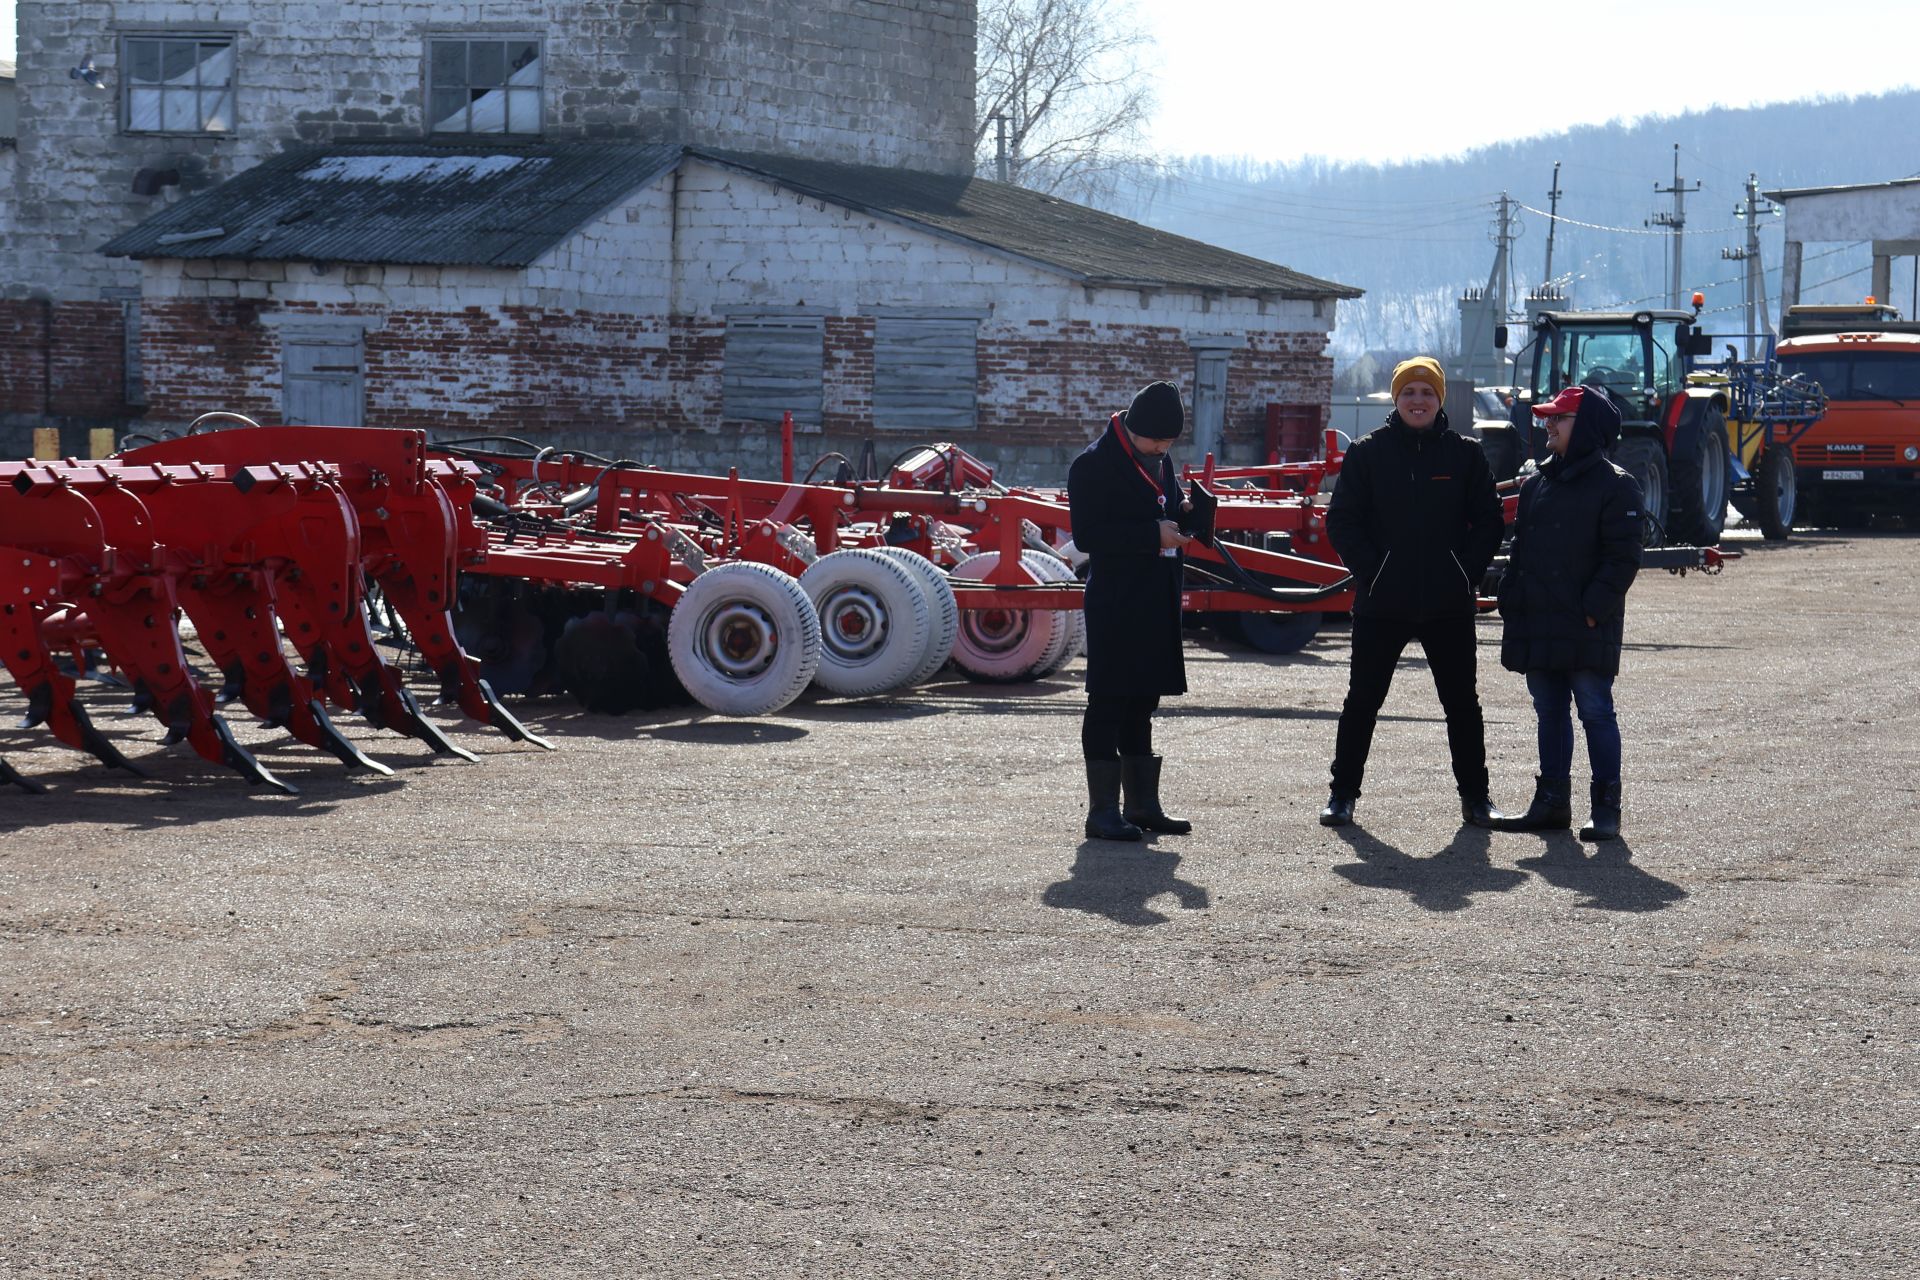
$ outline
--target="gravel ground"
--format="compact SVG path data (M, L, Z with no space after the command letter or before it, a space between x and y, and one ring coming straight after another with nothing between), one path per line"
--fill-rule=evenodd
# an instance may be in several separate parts
M1052 683L1007 689L943 681L889 700L808 702L761 722L683 715L610 719L536 703L525 716L560 745L551 755L461 727L480 764L432 762L413 743L349 728L397 777L347 777L331 759L243 731L302 795L272 797L158 745L150 723L113 719L108 732L157 777L124 781L24 730L0 730L0 753L55 791L0 796L0 1273L8 1276L1897 1277L1920 1275L1920 1075L1915 955L1920 577L1912 538L1811 536L1752 552L1720 578L1645 576L1632 595L1620 707L1627 747L1626 842L1595 854L1576 841L1460 828L1431 684L1410 661L1386 708L1357 830L1316 826L1344 678L1345 628L1284 659L1191 644L1191 692L1158 721L1170 792L1198 832L1133 848L1080 841L1079 666ZM1532 721L1520 680L1497 669L1497 622L1480 632L1496 799L1517 808L1531 787Z

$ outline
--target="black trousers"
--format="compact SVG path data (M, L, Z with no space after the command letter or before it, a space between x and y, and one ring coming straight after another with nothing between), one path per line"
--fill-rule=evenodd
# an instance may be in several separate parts
M1349 687L1340 718L1331 775L1331 791L1347 797L1358 797L1379 711L1388 693L1399 657L1410 642L1418 640L1426 657L1445 716L1454 776L1462 798L1485 799L1489 785L1484 742L1484 723L1476 687L1476 640L1473 614L1416 619L1353 616Z
M1158 695L1143 696L1090 694L1083 720L1081 736L1084 757L1089 760L1114 760L1121 756L1143 756L1151 754L1151 717L1159 702Z

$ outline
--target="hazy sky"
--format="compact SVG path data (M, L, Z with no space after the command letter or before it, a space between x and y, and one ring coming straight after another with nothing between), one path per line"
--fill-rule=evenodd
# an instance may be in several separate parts
M1286 0L1106 0L1126 7L1156 42L1145 58L1160 101L1153 142L1162 153L1236 155L1283 161L1311 154L1349 160L1383 160L1455 152L1486 143L1620 118L1827 95L1871 93L1920 83L1920 0L1743 0L1721 7L1677 4L1672 0L1601 0L1513 5L1385 0L1290 3ZM15 0L0 0L0 59L13 57Z
M1158 46L1149 55L1157 86L1156 150L1173 154L1245 155L1270 161L1312 156L1378 161L1457 152L1474 146L1616 119L1832 95L1873 93L1920 84L1920 0L1744 0L1722 6L1677 4L1670 0L1577 0L1573 3L1500 4L1355 0L1297 4L1276 0L1131 0L1133 15Z

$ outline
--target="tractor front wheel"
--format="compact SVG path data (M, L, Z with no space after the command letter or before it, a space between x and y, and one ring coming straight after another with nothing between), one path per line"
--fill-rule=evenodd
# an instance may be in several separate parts
M1667 459L1659 441L1643 436L1634 436L1620 440L1612 452L1613 461L1638 482L1642 495L1642 544L1649 547L1661 545L1666 528L1669 489Z
M1719 543L1727 516L1729 466L1724 414L1716 407L1704 408L1690 436L1690 444L1671 456L1671 509L1668 528L1674 538L1693 545L1710 546Z

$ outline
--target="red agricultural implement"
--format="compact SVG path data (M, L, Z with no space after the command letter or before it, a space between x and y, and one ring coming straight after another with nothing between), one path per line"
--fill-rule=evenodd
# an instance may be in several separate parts
M349 711L440 753L472 758L428 718L376 637L375 613L438 684L440 700L515 740L546 747L502 705L499 694L571 692L591 709L616 712L692 699L724 715L768 714L813 686L854 697L917 684L949 662L978 680L1043 679L1072 660L1085 640L1068 507L1062 491L995 485L991 471L949 444L908 451L878 479L793 483L672 472L493 437L431 446L413 430L252 426L243 427L156 440L102 462L0 463L0 638L31 722L113 767L139 771L97 730L76 697L76 678L103 659L175 741L261 785L287 790L235 737L219 710L231 704L356 768L387 771L339 731L326 708ZM1349 579L1325 539L1323 489L1340 469L1335 436L1324 461L1200 472L1219 498L1214 542L1192 550L1186 609L1272 652L1299 648L1323 614L1350 606ZM1714 550L1689 549L1688 567L1718 564ZM34 785L0 762L0 780Z

